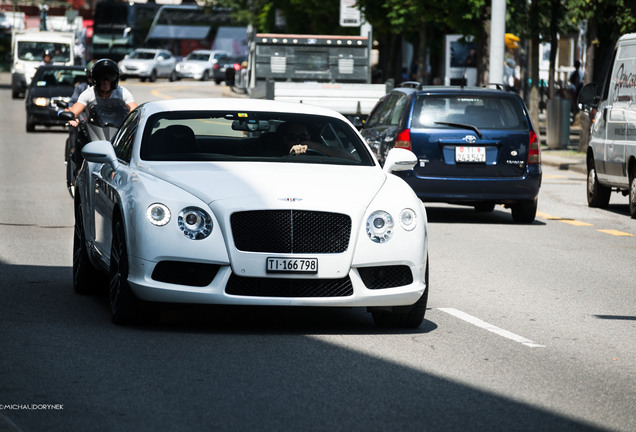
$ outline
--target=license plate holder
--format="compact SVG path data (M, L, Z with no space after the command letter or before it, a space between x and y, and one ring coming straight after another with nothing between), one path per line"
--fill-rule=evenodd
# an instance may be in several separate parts
M455 146L455 163L486 163L486 148L481 146Z
M295 258L273 257L268 257L266 261L266 273L317 273L318 269L318 258Z

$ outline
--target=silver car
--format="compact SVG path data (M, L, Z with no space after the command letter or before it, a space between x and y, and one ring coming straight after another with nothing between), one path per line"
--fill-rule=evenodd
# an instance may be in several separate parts
M127 55L124 59L119 62L119 67L122 81L130 77L139 78L143 83L147 78L150 82L154 82L157 78L167 78L171 81L175 81L177 77L175 69L177 61L173 54L169 51L164 49L136 49Z
M205 81L209 80L213 75L213 67L217 62L220 57L229 55L227 52L218 50L194 50L182 61L177 64L176 69L177 79L188 78Z

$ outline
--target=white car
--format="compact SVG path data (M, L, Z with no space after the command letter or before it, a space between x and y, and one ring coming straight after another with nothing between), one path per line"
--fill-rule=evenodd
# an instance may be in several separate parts
M188 55L183 61L177 63L176 68L177 79L186 78L191 78L197 80L208 81L213 75L213 67L217 62L218 58L224 56L230 55L225 51L213 50L195 50Z
M85 161L76 180L73 285L78 294L92 292L103 270L108 276L111 317L114 323L137 322L144 302L285 306L367 307L378 326L417 327L424 321L428 290L427 218L425 208L409 186L390 171L411 169L416 162L414 154L404 149L391 150L383 170L356 129L338 112L314 106L264 100L229 98L155 101L143 104L129 115L112 141L92 141L81 150ZM307 132L291 133L300 124Z
M129 78L139 78L143 83L147 78L150 82L154 82L158 78L167 78L171 81L177 80L176 67L177 60L170 51L163 49L147 49L143 48L134 50L118 63L121 80Z

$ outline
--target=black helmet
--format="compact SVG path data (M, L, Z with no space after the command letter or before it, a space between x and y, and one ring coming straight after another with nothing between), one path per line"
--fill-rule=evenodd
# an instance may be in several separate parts
M106 79L111 82L111 91L117 88L119 81L119 69L117 64L113 61L109 59L101 59L94 63L91 73L93 81L95 87L99 89L101 85L102 80Z

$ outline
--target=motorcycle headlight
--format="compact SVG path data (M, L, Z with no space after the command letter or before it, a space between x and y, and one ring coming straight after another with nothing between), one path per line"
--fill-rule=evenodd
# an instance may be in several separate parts
M149 206L146 213L146 216L149 222L157 226L164 226L170 221L171 215L170 211L167 206L159 203L154 203Z
M49 98L41 97L36 97L38 98L34 98L32 101L35 106L45 107L49 105Z
M416 213L412 209L406 208L401 211L399 218L400 225L404 230L408 231L412 231L417 225L417 217Z
M204 239L211 234L213 227L212 220L209 214L200 208L194 207L187 207L180 212L177 221L179 228L185 236L191 239L196 240Z
M366 225L366 230L367 234L372 241L378 243L384 243L390 240L393 234L393 230L394 224L392 216L388 213L384 211L375 211L368 217Z

